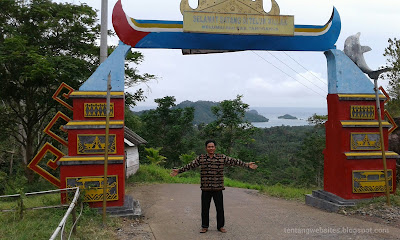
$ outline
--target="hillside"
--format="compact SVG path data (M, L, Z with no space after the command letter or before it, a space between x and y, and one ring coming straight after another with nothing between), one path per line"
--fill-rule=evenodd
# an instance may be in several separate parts
M216 120L216 119L212 112L211 111L211 107L216 106L220 103L216 102L208 101L200 101L194 102L188 101L184 101L177 105L178 108L193 107L195 110L194 119L193 123L195 124L206 123L206 124ZM245 120L246 120L250 122L267 122L270 120L259 114L256 110L251 110L246 112L245 116Z
M220 103L216 102L208 101L200 101L194 102L188 101L184 101L176 105L177 108L193 107L195 110L193 124L196 124L205 123L207 124L217 119L216 118L211 111L211 107L216 106ZM246 120L250 122L268 122L269 120L270 119L264 117L264 116L257 114L259 113L255 110L251 110L246 112L245 116L245 120ZM139 112L134 112L135 114L140 115L146 111L141 111Z
M179 108L192 107L195 109L194 116L193 124L196 124L205 123L207 124L217 119L216 118L211 111L211 107L216 106L219 104L217 102L207 101L199 101L195 102L187 101L183 101L176 106Z

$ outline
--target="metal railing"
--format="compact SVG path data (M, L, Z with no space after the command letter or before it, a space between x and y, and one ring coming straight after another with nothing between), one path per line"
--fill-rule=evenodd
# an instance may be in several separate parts
M61 230L61 239L63 239L63 234L68 217L72 212L72 220L73 224L69 238L72 233L76 234L76 230L75 225L78 219L76 217L75 207L78 201L79 196L80 194L80 190L78 186L73 188L69 188L53 190L37 192L28 193L22 194L27 197L40 195L51 194L62 192L75 191L74 197L70 205L66 204L55 205L51 206L45 206L28 208L24 208L23 198L21 194L6 195L0 196L0 200L7 198L19 198L19 205L18 209L1 209L0 212L12 212L19 211L20 217L22 220L23 216L23 211L28 210L32 210L47 209L56 208L69 207L66 213L56 229L50 238L52 240L56 238Z
M50 238L50 240L54 240L60 232L61 230L61 240L63 239L63 234L65 226L67 219L69 216L74 210L80 194L79 187L76 187L76 191L73 199L66 213L56 229ZM72 231L74 232L75 230L75 226L77 219L75 219L72 227ZM75 218L74 216L73 218Z

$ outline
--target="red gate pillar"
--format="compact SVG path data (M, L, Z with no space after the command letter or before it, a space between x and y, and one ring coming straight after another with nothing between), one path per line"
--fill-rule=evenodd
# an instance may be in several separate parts
M110 56L103 62L86 82L85 81L78 91L73 92L70 96L73 100L73 120L69 122L64 128L68 131L68 155L59 160L60 170L60 180L62 188L79 186L85 195L85 201L90 202L90 206L95 207L101 207L103 199L104 161L105 149L108 149L107 205L108 206L123 206L125 198L125 162L124 139L124 64L126 54L130 51L131 47L122 43L120 43ZM109 146L105 147L106 109L107 81L109 74L111 77L111 90Z
M103 199L104 162L105 144L106 92L81 92L77 91L72 93L70 97L73 98L73 120L68 123L64 128L68 130L68 155L59 160L61 187L80 187L83 191L85 195L85 201L90 203L90 207L101 207ZM109 153L109 159L107 187L107 206L120 206L124 205L125 171L124 144L124 92L112 92L111 99L109 143L108 149Z
M339 196L345 199L351 199L370 198L378 196L385 195L385 184L381 149L379 128L375 103L375 96L372 94L329 94L327 99L328 101L328 120L325 125L326 127L326 148L324 154L324 190ZM394 192L396 185L395 179L396 161L398 154L388 151L388 128L391 126L389 122L383 120L385 149L386 153L390 192ZM384 109L383 94L380 103L382 109Z
M383 137L385 146L381 146L377 111L374 90L374 86L369 78L340 50L332 50L325 52L328 62L328 120L325 124L326 130L326 148L324 152L324 190L345 199L359 199L380 196L385 194L385 181L382 157L382 147L386 153L390 192L394 193L396 189L396 160L399 156L396 152L388 152L388 128L392 126L389 122L383 121ZM383 114L385 96L380 94L380 106Z

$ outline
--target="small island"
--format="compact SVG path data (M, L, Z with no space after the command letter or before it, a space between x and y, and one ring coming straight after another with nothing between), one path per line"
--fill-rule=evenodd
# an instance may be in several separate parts
M277 119L293 119L297 120L298 118L294 116L287 114L286 114L282 116L277 117L279 118Z
M255 110L248 110L250 111L246 111L245 115L245 119L250 122L268 122L269 120L269 119L261 115Z

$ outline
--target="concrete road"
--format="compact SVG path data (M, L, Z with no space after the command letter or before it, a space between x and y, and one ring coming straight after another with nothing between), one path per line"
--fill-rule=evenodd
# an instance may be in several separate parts
M224 195L225 216L227 233L221 233L216 230L215 208L212 203L210 211L210 227L208 232L203 234L198 233L201 228L200 201L201 192L199 185L181 184L157 184L140 186L129 188L127 193L139 200L145 216L145 221L152 232L152 239L162 240L219 239L257 240L262 239L379 239L400 239L400 229L337 214L325 212L308 206L302 203L274 198L259 194L253 190L233 188L226 188Z

